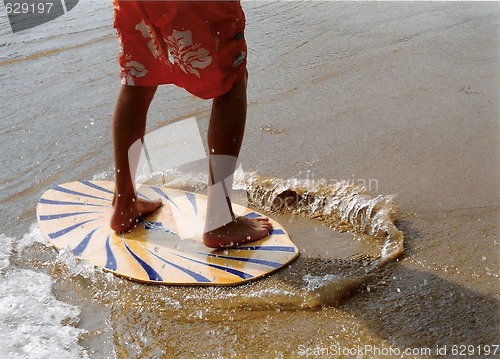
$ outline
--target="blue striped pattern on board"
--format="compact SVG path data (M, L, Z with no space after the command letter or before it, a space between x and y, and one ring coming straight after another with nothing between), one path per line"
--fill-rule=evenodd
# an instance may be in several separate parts
M238 261L250 263L262 265L274 268L279 268L282 264L282 263L266 260L252 258L242 257L233 256L216 254L207 254L207 256L216 258L220 258L225 259Z
M81 180L80 183L91 188L95 189L108 194L114 195L114 191L111 190L103 187L99 185L94 182L87 181L85 180Z
M52 205L63 206L89 206L104 207L108 207L107 205L95 204L80 202L69 201L51 200L43 198L39 199L39 203Z
M76 191L65 188L59 185L53 188L53 190L64 193L69 194L75 195L80 197L80 196L94 199L98 199L102 200L109 201L109 198L105 198L92 195L91 195L87 193Z
M68 217L77 216L88 214L95 214L100 212L73 212L71 213L63 213L47 215L41 215L39 216L39 220L44 221L55 220Z
M144 269L148 276L151 281L163 281L161 275L157 272L148 264L143 260L129 247L124 238L122 238L123 243L126 249L141 266Z
M207 283L211 282L210 280L199 273L197 273L179 265L172 262L162 257L146 248L145 248L148 252L162 261L179 270L187 274L192 277L192 278L198 282L203 283Z
M72 225L64 228L58 231L51 233L48 234L48 236L52 239L56 239L74 230L75 229L80 227L87 223L94 221L94 219L92 219Z
M99 228L95 228L85 236L83 240L72 250L73 254L74 254L77 256L81 255L85 250L87 247L89 242L93 235L97 230Z
M105 245L107 257L105 268L110 269L108 270L116 271L117 267L117 265L116 260L110 245L110 236L109 234L106 240Z
M197 203L196 202L196 198L194 194L192 193L186 192L185 194L190 203L192 204L194 212L194 216L196 217L198 213Z
M201 266L205 266L218 269L237 276L243 279L249 279L253 277L253 275L233 268L200 261L184 256L174 253L174 255L201 265Z
M177 234L173 231L168 228L164 227L163 223L161 222L157 222L149 221L142 219L139 222L143 224L144 228L147 230L154 230L159 231L177 236Z
M220 251L207 248L199 241L188 240L185 246L181 241L173 249L180 237L170 229L172 217L161 210L152 216L140 220L133 232L117 236L109 226L111 211L111 201L114 195L114 183L102 181L79 181L56 186L46 192L38 202L37 213L39 226L57 248L69 248L73 254L120 275L146 282L178 284L237 284L267 274L286 264L298 254L297 249L290 243L285 231L277 225L271 232L269 239ZM142 185L138 190L140 198L153 198L160 194L165 203L164 208L170 207L178 211L178 215L198 226L205 216L200 210L206 205L206 199L189 192L146 185ZM251 218L261 217L259 213L252 211L244 216Z

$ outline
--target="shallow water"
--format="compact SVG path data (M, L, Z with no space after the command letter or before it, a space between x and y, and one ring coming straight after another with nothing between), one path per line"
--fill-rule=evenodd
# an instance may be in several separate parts
M249 63L249 120L241 159L245 177L238 185L248 191L250 203L282 222L301 251L299 259L277 274L236 288L159 287L143 285L120 279L75 259L71 253L53 251L36 227L35 208L39 196L53 185L79 179L113 179L110 120L118 88L116 56L119 47L113 32L111 2L82 0L69 14L34 29L12 34L0 3L0 57L1 119L0 226L0 356L8 358L155 358L204 356L213 357L367 357L452 357L452 345L473 345L475 351L467 357L485 357L486 346L500 344L498 322L498 215L500 195L495 187L500 162L498 149L499 5L481 3L243 2L248 19ZM149 113L148 132L195 115L202 135L206 132L210 103L194 99L181 90L167 87L160 89ZM207 175L190 172L151 177L152 181L203 191ZM412 348L411 356L401 353L404 348ZM437 354L446 345L446 356Z

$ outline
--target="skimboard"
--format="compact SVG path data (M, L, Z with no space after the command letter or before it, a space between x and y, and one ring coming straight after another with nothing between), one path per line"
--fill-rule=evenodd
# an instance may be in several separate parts
M202 237L207 201L204 195L160 186L142 185L137 191L139 197L146 199L162 199L163 205L158 211L140 220L130 233L116 234L109 226L111 215L114 183L106 181L78 181L55 186L43 194L37 205L37 216L39 228L55 248L69 250L76 256L121 277L145 283L180 285L236 285L260 278L285 266L296 258L299 252L282 225L270 218L274 228L269 235L263 239L233 248L214 250L203 245ZM234 212L238 215L257 217L262 214L233 203Z

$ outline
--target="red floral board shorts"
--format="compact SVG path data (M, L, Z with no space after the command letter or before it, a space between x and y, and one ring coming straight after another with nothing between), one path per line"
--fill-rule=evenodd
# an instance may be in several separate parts
M246 43L244 38L245 16L239 1L167 1L131 0L114 0L115 19L114 26L117 31L121 46L119 58L121 69L121 83L125 85L144 86L155 86L163 84L174 84L185 89L196 96L205 99L217 97L229 91L236 81L246 76Z

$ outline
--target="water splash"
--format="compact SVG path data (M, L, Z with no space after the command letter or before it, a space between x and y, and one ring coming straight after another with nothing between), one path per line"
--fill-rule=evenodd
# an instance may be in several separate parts
M302 296L301 307L312 307L337 304L358 291L372 279L375 271L401 256L404 250L403 244L404 236L394 223L396 209L392 202L395 196L372 196L361 186L347 181L329 182L325 180L291 179L287 180L274 178L266 178L252 174L244 177L244 183L250 205L271 212L290 213L318 220L339 231L371 236L381 239L382 244L378 255L373 258L358 258L360 265L355 271L346 276L341 276L332 274L316 275L307 274L302 277L308 285L304 288L306 295Z
M76 358L89 358L88 353L78 345L78 340L86 331L77 327L80 321L80 309L57 299L52 292L53 280L48 274L14 266L17 260L11 261L14 252L18 252L27 247L27 242L34 243L34 238L38 236L34 229L23 237L23 241L19 242L0 233L0 358L49 358L53 357Z
M347 181L329 182L325 180L316 181L312 180L266 178L253 174L245 176L246 189L250 205L271 212L292 213L321 221L330 227L343 232L350 232L368 235L383 239L383 243L377 263L373 263L368 270L372 271L399 257L404 251L403 245L404 235L394 224L396 207L392 203L394 196L371 196L364 187Z

